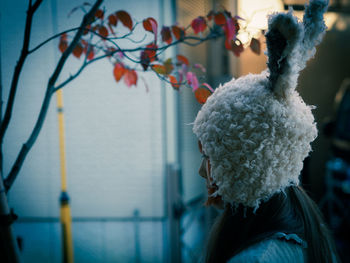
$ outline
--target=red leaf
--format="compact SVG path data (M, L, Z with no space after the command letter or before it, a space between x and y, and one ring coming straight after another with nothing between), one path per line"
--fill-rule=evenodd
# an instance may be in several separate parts
M173 88L178 89L179 89L180 85L177 80L173 75L170 75L168 76L171 84Z
M162 41L168 43L166 44L171 44L172 40L171 32L169 27L166 27L164 25L161 31Z
M232 41L232 47L231 49L236 56L239 57L240 55L244 50L244 48L241 42L237 40L236 41ZM240 44L235 43L237 42Z
M181 28L177 26L172 26L172 31L174 35L177 40L181 39L185 34L185 33L184 29Z
M150 59L146 51L142 51L141 54L140 58L142 67L143 67L144 71L146 71L150 63Z
M211 95L211 92L208 90L204 88L199 88L194 91L195 97L200 104L204 104L209 96Z
M118 19L116 15L114 14L112 14L108 16L108 21L109 25L117 26Z
M156 52L157 48L158 50L158 46L155 44L150 44L146 46L147 50L145 50L145 52L149 58L151 63L157 59Z
M236 34L235 27L236 21L232 18L228 18L224 25L225 36L228 41L234 40Z
M130 87L133 85L137 86L137 74L135 70L125 70L124 77L124 81L127 86Z
M154 71L159 74L164 75L166 74L166 67L164 65L156 64L151 66Z
M225 47L227 50L231 50L232 48L232 40L225 39Z
M218 13L216 14L215 14L214 18L214 22L218 25L225 25L226 21L225 15L222 13Z
M132 30L133 26L133 23L131 18L129 14L125 11L121 10L121 11L116 12L116 15L119 20L123 23L123 25L131 30Z
M258 55L260 55L261 51L261 47L260 42L258 39L254 38L252 38L250 43L250 47L252 51Z
M116 82L117 82L121 79L124 74L126 70L123 66L122 64L118 63L116 63L113 71L113 74L115 78Z
M157 22L154 18L150 17L144 20L143 21L143 26L145 30L150 32L154 34L155 38L155 43L157 42L157 38L158 26Z
M89 49L85 52L88 52L87 56L87 60L92 60L94 57L94 51L93 46L90 46L86 49Z
M181 55L177 55L177 59L178 61L184 63L182 64L186 64L188 66L189 65L189 61L188 60L185 56Z
M100 26L98 30L98 33L105 38L107 38L109 33L108 34L108 29L104 26Z
M83 35L85 35L89 33L90 31L89 30L91 29L91 25L89 25L91 24L87 25L83 32Z
M61 39L59 43L59 49L61 52L62 53L67 49L68 45L67 41L65 41Z
M154 18L150 17L144 20L143 21L143 26L145 30L150 32L153 33L157 34L157 29L158 25L156 20Z
M206 28L207 27L205 18L201 16L198 17L192 21L191 25L193 29L195 34L198 34L199 32L203 32Z
M102 20L103 20L104 16L104 14L103 10L99 9L98 9L95 14L95 18L96 17Z
M75 47L72 52L75 57L80 58L80 56L81 56L83 52L83 48L81 44L79 42Z

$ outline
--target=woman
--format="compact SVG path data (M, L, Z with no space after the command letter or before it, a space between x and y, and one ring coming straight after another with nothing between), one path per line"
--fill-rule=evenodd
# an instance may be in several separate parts
M328 3L322 0L311 0L305 11L302 24L290 12L271 15L269 19L269 29L266 35L268 54L268 69L257 76L251 74L229 82L215 90L197 115L193 129L200 142L200 150L204 156L199 174L207 179L209 197L207 203L222 207L224 211L212 229L206 253L206 262L337 262L336 251L331 237L317 207L299 185L299 176L305 158L311 150L310 144L317 136L316 125L311 111L312 107L306 105L295 89L299 73L305 66L307 61L315 52L315 45L319 43L325 31L323 16Z

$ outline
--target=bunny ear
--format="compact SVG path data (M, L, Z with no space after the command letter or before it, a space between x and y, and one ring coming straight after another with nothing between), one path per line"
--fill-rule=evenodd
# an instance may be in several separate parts
M269 16L269 26L268 31L265 36L267 45L268 63L267 63L269 70L270 89L278 95L283 97L287 95L286 92L295 89L298 74L293 56L301 42L303 30L302 26L292 14L292 10L287 13L279 13Z
M306 7L302 25L298 22L297 18L292 15L292 9L287 13L277 13L269 17L269 28L266 36L268 59L268 66L270 73L269 77L270 83L270 89L277 95L281 97L285 97L296 88L298 76L300 71L305 68L307 62L315 53L315 45L320 43L324 34L326 27L323 20L323 15L327 8L328 4L328 0L310 0L310 4Z
M324 21L323 16L327 9L329 1L327 0L310 0L309 6L306 6L305 12L303 18L304 32L305 30L304 37L302 43L302 49L300 53L303 62L306 63L310 58L314 56L316 49L314 47L320 43L324 35L326 28Z

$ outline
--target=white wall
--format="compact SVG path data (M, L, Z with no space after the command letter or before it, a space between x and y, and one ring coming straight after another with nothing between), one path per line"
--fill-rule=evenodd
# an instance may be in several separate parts
M164 171L161 99L161 83L153 74L142 74L150 90L147 94L144 84L140 81L137 87L128 88L122 83L117 84L112 76L113 66L107 61L100 61L87 68L79 77L64 88L64 104L68 185L73 220L107 218L108 222L73 221L73 235L77 262L86 262L87 257L93 262L105 262L120 259L132 261L134 257L134 228L132 223L114 222L113 217L132 217L135 209L139 209L141 217L164 217ZM24 262L30 262L35 258L37 262L60 262L60 232L58 223L60 183L57 113L56 112L56 98L53 97L45 123L37 141L27 158L9 194L10 205L20 217L20 221L14 225L16 233L24 238ZM58 60L58 41L52 41L30 56L24 65L19 84L12 119L4 141L4 175L8 173L23 143L27 140L36 120L44 94L47 82ZM1 1L1 60L3 91L3 99L6 105L12 73L21 50L27 1L7 1ZM79 25L82 14L78 11L68 18L67 15L71 9L85 1L77 0L43 1L34 18L31 48L56 33L53 23L57 14L58 31ZM162 223L158 221L140 223L141 254L144 262L162 262ZM159 0L143 1L111 1L105 1L104 5L108 11L126 10L139 21L149 16L159 19ZM60 80L62 81L77 70L81 61L71 57L67 62ZM143 27L136 31L138 40L143 37ZM48 222L41 223L35 220Z

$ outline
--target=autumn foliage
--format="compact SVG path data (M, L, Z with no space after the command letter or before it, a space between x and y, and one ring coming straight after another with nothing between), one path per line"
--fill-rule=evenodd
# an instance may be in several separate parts
M225 38L225 48L236 56L240 56L245 48L241 41L236 37L241 28L240 23L243 19L237 16L233 16L226 10L218 12L210 11L207 15L194 18L189 26L184 27L177 24L160 27L155 19L151 17L146 18L136 24L129 13L123 10L119 10L106 16L104 9L98 9L93 20L86 28L80 41L75 47L72 53L78 60L83 58L86 63L102 58L107 58L114 65L113 74L117 83L123 81L129 88L138 84L140 71L152 71L160 78L170 83L173 88L178 90L183 85L190 87L199 103L203 104L214 90L208 83L201 81L206 70L202 64L191 65L189 59L180 53L176 57L161 59L160 53L172 46L182 43L189 39L198 44L204 41L221 37ZM122 39L127 39L131 36L137 26L141 26L146 33L152 35L152 41L145 43L140 43L136 48L124 49L117 44ZM69 36L65 33L61 33L58 49L64 53L69 43ZM260 40L251 37L249 46L255 53L260 54ZM71 13L78 10L77 6Z

